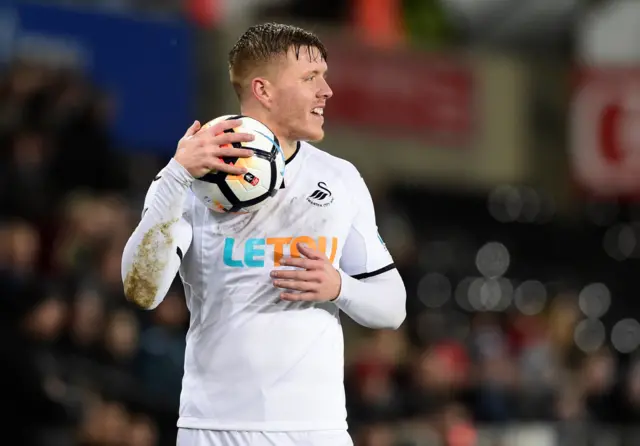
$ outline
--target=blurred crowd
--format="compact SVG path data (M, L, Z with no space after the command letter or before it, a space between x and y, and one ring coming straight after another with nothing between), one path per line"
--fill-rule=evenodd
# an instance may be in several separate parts
M108 131L112 103L77 73L17 61L4 75L0 87L0 315L1 384L4 401L3 421L19 439L12 444L33 445L149 446L175 443L175 429L184 355L184 335L188 318L180 283L176 283L164 302L153 312L139 312L124 300L120 276L121 251L139 216L140 202L149 182L130 173L139 161L115 150ZM408 285L408 320L399 331L367 331L345 321L347 336L346 378L349 420L357 446L408 446L537 445L640 444L640 361L618 354L605 343L577 342L576 329L584 318L577 291L572 287L544 290L549 299L535 299L536 289L519 287L505 305L487 304L495 293L487 281L479 292L484 304L465 308L444 276L423 276L437 267L421 260L409 233L423 230L430 216L412 216L406 228L394 220L404 202L382 195L377 202L381 229ZM433 254L440 260L458 256L443 248ZM407 208L416 208L405 195Z
M122 249L137 217L122 199L128 183L127 161L114 151L108 135L109 102L77 73L17 62L3 77L0 87L0 159L0 302L1 328L0 349L3 365L0 382L4 401L12 402L2 420L21 437L14 444L76 445L156 445L167 427L172 435L182 374L186 309L180 292L172 292L158 312L142 314L128 306L121 291L120 264Z
M410 343L406 331L373 333L359 344L348 366L349 415L359 445L455 445L463 446L486 445L632 445L640 443L640 362L622 364L611 350L601 349L586 354L575 345L573 329L581 316L569 296L558 298L543 315L477 313L467 317L453 311L425 312L421 318L422 341Z

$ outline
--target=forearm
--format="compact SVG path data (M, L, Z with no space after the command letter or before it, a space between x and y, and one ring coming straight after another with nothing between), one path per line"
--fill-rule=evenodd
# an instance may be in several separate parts
M153 309L163 300L177 273L181 262L181 257L189 247L192 237L192 228L182 217L184 204L190 184L193 179L181 165L172 159L151 187L147 196L142 218L125 246L122 258L122 277L126 299L145 309Z
M406 316L406 291L400 274L395 269L374 277L358 280L353 278L341 271L342 282L340 294L334 303L344 312L356 322L366 327L376 329L397 329L402 323Z

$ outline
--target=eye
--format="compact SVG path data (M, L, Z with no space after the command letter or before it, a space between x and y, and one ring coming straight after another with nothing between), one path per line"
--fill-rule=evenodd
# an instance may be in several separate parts
M305 78L305 81L311 81L315 79L316 75L314 74L311 75Z

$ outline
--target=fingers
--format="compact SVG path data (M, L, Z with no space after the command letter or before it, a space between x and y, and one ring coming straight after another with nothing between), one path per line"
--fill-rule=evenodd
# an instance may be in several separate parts
M306 257L313 260L328 260L327 256L323 252L309 247L303 243L298 243L297 246L299 252Z
M223 157L242 158L246 158L250 157L254 155L254 151L250 149L240 149L232 147L218 147L213 154L216 157Z
M209 133L213 135L217 135L227 130L236 128L242 126L242 121L238 119L231 120L224 120L217 123L210 128Z
M190 137L194 135L198 132L201 127L200 121L196 120L187 130L185 133L184 137Z
M321 278L317 271L297 270L275 270L271 272L271 276L278 279L293 280L306 281L315 282L319 282Z
M209 142L210 142L218 146L230 145L234 143L250 142L255 139L254 135L249 134L245 133L222 133L213 137Z
M210 154L211 159L209 169L221 171L234 175L241 175L249 171L244 165L240 166L229 163L224 160L225 157L234 158L245 158L253 156L253 151L249 149L239 149L231 147L217 147L216 149L211 151Z
M312 259L292 257L289 257L281 259L280 264L286 266L292 266L300 268L307 270L314 270L321 269L325 264L321 261Z
M275 270L270 274L275 278L272 284L277 288L307 293L310 301L315 295L315 293L320 285L321 279L319 272L314 270L310 271L304 270ZM296 298L292 298L289 300L302 300L297 297L301 293L295 293ZM292 293L281 293L281 297L286 294L291 294Z
M294 293L284 292L280 294L280 299L287 301L315 301L316 297L315 293L311 292Z
M223 160L216 158L216 160L212 161L211 165L207 166L210 170L215 171L219 171L224 172L231 175L242 175L248 172L247 168L225 163Z
M318 283L314 282L310 282L298 280L278 280L280 279L274 281L274 286L278 288L290 290L306 292L314 291L318 288Z

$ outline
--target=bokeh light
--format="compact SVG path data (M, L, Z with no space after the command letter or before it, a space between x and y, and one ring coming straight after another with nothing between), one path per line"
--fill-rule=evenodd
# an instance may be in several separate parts
M450 280L445 275L438 273L428 273L419 280L417 288L418 297L425 306L429 308L439 308L447 302L451 296L452 292L452 285Z
M514 306L522 313L526 315L535 315L544 310L547 300L547 292L546 288L542 282L535 280L528 280L523 282L515 289L514 296Z
M640 323L635 319L628 318L618 321L613 327L611 335L611 342L615 349L622 353L630 353L636 350L640 345Z
M522 197L517 188L509 185L504 185L496 188L489 194L487 206L490 214L498 221L503 222L513 222L518 220L523 208L523 202Z
M504 278L495 279L477 278L470 284L468 291L468 300L471 307L476 311L503 311L507 309L511 303L513 295L513 287L510 281Z
M606 330L602 321L595 319L584 319L578 323L574 331L574 341L577 347L584 352L589 353L595 352L604 345L606 338Z
M460 281L456 287L454 296L457 304L461 309L469 312L474 311L474 308L470 301L471 286L475 283L478 278L472 277L466 277Z
M610 291L606 285L602 283L592 283L583 288L579 295L579 306L584 315L590 318L599 318L605 315L611 304L611 295Z
M479 272L484 276L488 278L495 278L503 275L508 269L511 261L509 252L505 245L499 242L489 242L482 246L479 250L476 256L476 266Z

